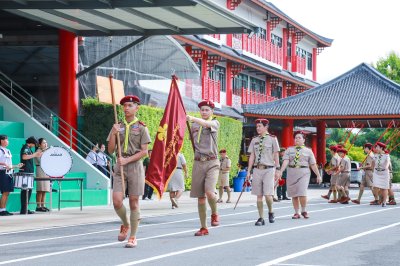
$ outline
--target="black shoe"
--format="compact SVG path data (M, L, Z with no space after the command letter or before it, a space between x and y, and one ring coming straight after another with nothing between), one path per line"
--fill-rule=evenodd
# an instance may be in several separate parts
M269 216L269 221L270 223L274 223L275 221L274 213L270 213L268 214Z
M259 218L255 224L257 226L265 225L265 220L263 218Z
M37 207L36 210L36 212L47 212L46 208L45 210L44 207Z
M14 214L7 212L9 211L1 211L0 214L0 216L10 216Z
M291 199L287 197L283 197L283 200L291 200Z
M41 207L47 212L51 211L46 207Z
M278 197L278 201L282 200L282 197Z
M29 210L27 212L25 211L21 211L20 214L33 214L36 212Z

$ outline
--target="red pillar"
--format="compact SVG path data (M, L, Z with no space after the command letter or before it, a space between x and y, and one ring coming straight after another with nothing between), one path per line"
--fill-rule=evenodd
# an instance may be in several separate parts
M312 55L312 78L315 82L317 79L317 48L313 48Z
M79 92L78 81L76 77L76 74L78 70L78 39L75 34L64 30L59 30L59 107L59 117L74 128L77 129L77 120L79 101ZM74 139L67 131L65 125L60 125L60 138L64 140L68 145L73 146L71 145L77 141L70 141Z
M227 61L226 66L226 82L225 80L226 88L226 105L228 106L232 106L232 97L233 92L232 87L232 63L231 61Z
M319 121L317 121L317 140L318 138L317 145L317 163L320 164L324 165L326 161L326 155L325 151L326 145L326 137L325 132L326 128L325 121L323 120Z
M266 81L266 94L267 96L271 96L271 78L268 78L267 76Z
M287 85L285 81L282 81L282 98L287 98Z
M317 153L317 135L315 134L311 134L309 135L310 137L310 145L313 152L316 157Z
M283 125L281 139L281 146L286 148L293 145L294 141L293 135L294 121L293 119L286 119L284 120L283 121Z
M297 72L297 68L296 53L296 34L294 33L292 33L291 52L291 64L292 72Z
M202 51L201 71L201 75L202 89L202 98L205 99L204 94L205 96L205 80L207 76L208 78L208 65L207 63L208 59L208 55L207 51Z
M269 21L267 21L266 26L266 40L270 42L271 42L271 22Z
M283 36L282 42L283 60L283 69L286 70L287 70L288 66L287 52L287 48L288 30L285 28L283 28L282 36Z
M227 34L226 37L226 42L227 46L232 47L233 41L233 34Z

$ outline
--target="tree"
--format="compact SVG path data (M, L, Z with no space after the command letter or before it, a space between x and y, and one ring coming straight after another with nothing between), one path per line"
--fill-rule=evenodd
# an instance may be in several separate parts
M381 58L377 61L376 66L373 64L374 68L375 68L381 73L391 80L399 84L400 84L400 57L393 50L392 53L391 51L387 57L388 58Z

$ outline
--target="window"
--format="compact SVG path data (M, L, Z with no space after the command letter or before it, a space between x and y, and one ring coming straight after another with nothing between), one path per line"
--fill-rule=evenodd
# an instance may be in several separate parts
M313 69L313 62L312 62L313 60L312 53L307 52L307 60L306 58L307 62L307 70L312 71Z
M291 49L292 49L291 44L292 43L288 41L287 44L287 52L288 62L291 62L291 58L292 54Z
M260 31L257 35L258 37L264 40L266 40L266 30L264 29L260 29Z
M250 77L250 87L251 91L254 91L260 93L265 94L265 81L257 79L253 77Z
M277 85L277 86L274 87L271 92L271 96L275 97L276 98L282 98L282 87Z
M302 57L302 58L306 58L307 56L307 51L306 51L303 49L299 47L296 47L296 55Z
M233 80L233 88L235 89L248 88L248 76L243 74L238 74Z
M278 36L271 33L271 40L272 44L281 48L282 46L282 38Z
M212 80L219 81L220 81L220 91L222 92L226 92L225 78L226 76L226 69L223 67L216 65L209 71L209 76Z

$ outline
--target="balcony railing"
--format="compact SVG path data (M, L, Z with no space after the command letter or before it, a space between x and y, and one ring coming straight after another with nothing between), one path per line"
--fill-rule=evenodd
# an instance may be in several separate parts
M241 49L245 51L249 52L266 60L282 66L283 64L283 53L282 48L279 47L264 39L254 35L249 39L247 34L238 35L240 34L235 34L232 38L232 45L234 49ZM241 43L241 48L240 46Z
M221 38L220 34L209 34L209 36L213 37L215 39L220 40Z
M276 100L277 98L258 92L252 91L251 90L246 88L242 88L242 93L241 97L242 101L242 104L259 104Z
M292 67L292 71L295 72L305 75L306 73L306 59L299 56L292 56L291 60L292 64L296 64L293 66Z
M203 82L203 88L202 95L203 99L206 99L211 100L211 101L220 103L220 81L215 81L208 77L204 77Z

